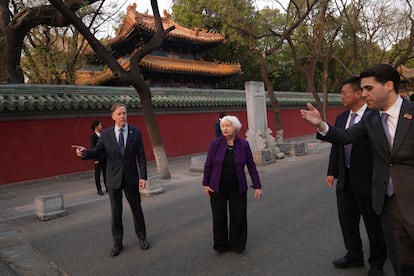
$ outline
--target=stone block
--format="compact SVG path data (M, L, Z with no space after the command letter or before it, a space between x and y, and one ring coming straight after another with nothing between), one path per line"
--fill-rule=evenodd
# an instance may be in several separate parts
M190 171L193 172L203 172L204 170L204 166L207 156L208 155L199 155L191 157L190 164Z
M288 143L282 143L276 144L285 155L290 156L291 153L295 153L296 156L306 155L305 144L304 142L292 142Z
M264 150L262 151L254 151L253 153L253 157L255 164L261 166L276 162L276 160L272 154L273 153L269 150Z
M64 208L64 203L63 194L58 193L54 193L50 194L40 195L35 197L36 217L43 221L52 219L68 214Z
M145 188L144 189L140 189L140 193L143 195L148 196L152 196L158 194L164 193L165 191L162 181L159 175L155 175L147 178L147 184Z
M309 153L319 153L319 143L307 143L306 146L306 152Z

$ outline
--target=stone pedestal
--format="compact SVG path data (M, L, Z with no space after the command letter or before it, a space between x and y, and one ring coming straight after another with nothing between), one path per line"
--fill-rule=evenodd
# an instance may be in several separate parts
M164 187L163 189L163 184L161 179L159 175L154 175L156 176L151 176L147 178L147 184L145 188L144 189L140 189L140 193L143 195L148 196L152 196L158 194L164 193L165 191Z
M193 172L203 172L204 170L204 166L206 159L207 155L199 155L191 157L190 166L190 171Z
M305 149L307 153L319 153L319 144L317 143L307 143L306 145L306 149Z
M255 162L256 165L265 165L276 162L276 160L273 155L271 151L272 150L264 150L260 151L254 151L253 154L253 158Z
M64 208L64 204L63 195L59 193L53 193L55 194L40 195L35 198L36 213L36 217L40 219L41 220L48 220L56 218L67 214L66 210Z
M289 156L294 152L295 155L299 156L304 155L306 154L305 143L303 142L292 142L288 143L279 143L278 146L280 149L285 155L289 155Z

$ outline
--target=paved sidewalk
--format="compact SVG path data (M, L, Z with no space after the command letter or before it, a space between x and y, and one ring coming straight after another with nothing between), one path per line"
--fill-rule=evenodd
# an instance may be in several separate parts
M93 175L91 171L63 179L39 181L28 183L23 183L7 185L3 187L0 186L0 223L11 220L27 216L35 216L35 196L57 193L63 194L65 208L108 199L107 194L100 196L97 193ZM172 178L168 180L163 180L163 182L174 183L188 179L200 175L200 173L193 173L189 171L190 161L190 156L186 156L169 160L169 168ZM156 175L156 164L153 162L148 162L148 176Z

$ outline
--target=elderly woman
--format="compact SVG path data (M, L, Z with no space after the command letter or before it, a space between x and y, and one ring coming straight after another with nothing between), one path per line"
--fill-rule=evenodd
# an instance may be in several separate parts
M213 140L209 147L207 157L204 168L204 174L202 183L206 194L210 199L213 217L213 223L214 249L217 255L229 251L234 251L241 255L244 255L247 238L247 181L244 169L247 166L255 192L254 194L255 198L260 199L262 194L260 179L254 162L251 150L247 141L238 137L237 134L241 128L241 124L237 117L233 116L226 116L221 119L220 125L223 135ZM230 222L228 230L227 203L229 206L229 211Z

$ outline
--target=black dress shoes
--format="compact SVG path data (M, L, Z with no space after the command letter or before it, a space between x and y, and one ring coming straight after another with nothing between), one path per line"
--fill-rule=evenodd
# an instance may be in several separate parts
M371 267L368 273L368 276L383 276L384 274L383 269L381 268L375 267Z
M118 256L123 248L123 245L121 244L117 244L112 248L111 252L111 256L113 257Z
M338 268L342 268L357 267L362 267L364 266L364 262L363 259L351 259L346 256L343 257L339 258L338 258L333 261L334 266Z
M99 194L97 195L103 195L105 194L101 191L96 192Z
M224 251L218 250L214 250L215 254L216 255L220 255L226 252Z
M236 253L240 256L244 256L245 254L245 249L241 250L236 251Z
M142 250L146 250L149 249L150 246L148 240L147 242L146 238L140 238L139 241L140 247Z

